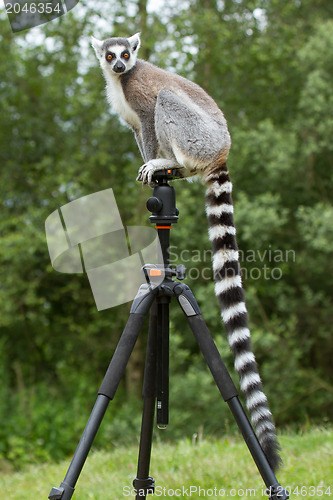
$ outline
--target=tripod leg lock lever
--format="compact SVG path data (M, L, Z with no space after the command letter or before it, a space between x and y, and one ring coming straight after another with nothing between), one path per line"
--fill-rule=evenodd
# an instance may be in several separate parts
M153 478L149 476L147 479L141 479L137 478L133 480L133 486L136 491L141 493L141 492L145 494L145 495L149 494L153 494L155 489L155 482Z

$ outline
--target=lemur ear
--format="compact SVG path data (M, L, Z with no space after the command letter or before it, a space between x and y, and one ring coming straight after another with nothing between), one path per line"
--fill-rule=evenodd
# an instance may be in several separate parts
M91 44L94 49L97 56L98 57L100 57L102 55L102 51L103 41L101 41L92 36L91 37Z
M138 51L139 48L141 44L140 37L140 32L139 32L128 38L128 40L133 51L133 52Z

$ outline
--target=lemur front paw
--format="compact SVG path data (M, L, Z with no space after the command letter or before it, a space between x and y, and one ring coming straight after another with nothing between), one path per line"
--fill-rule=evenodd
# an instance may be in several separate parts
M136 180L148 185L151 187L155 187L156 183L152 180L154 173L159 170L163 170L163 168L158 160L150 160L150 161L140 167L137 178Z

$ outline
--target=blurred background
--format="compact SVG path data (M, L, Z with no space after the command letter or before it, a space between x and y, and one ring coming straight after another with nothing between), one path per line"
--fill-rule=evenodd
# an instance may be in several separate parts
M19 467L28 462L60 459L73 453L95 400L96 394L128 316L130 303L98 313L86 275L62 275L51 268L43 224L50 213L72 200L112 186L124 225L150 225L145 203L151 192L134 181L142 162L132 132L118 122L106 103L103 77L90 44L90 37L129 36L141 30L141 57L199 83L218 102L228 121L233 143L228 164L234 187L235 218L255 353L278 429L297 429L314 425L329 425L333 415L333 322L332 295L333 217L332 198L333 176L333 4L324 0L176 0L82 1L68 14L43 26L13 34L4 9L0 12L0 416L0 467ZM180 311L175 305L171 312L170 427L156 439L172 440L197 434L218 437L234 431L234 425ZM187 283L192 287L207 323L225 361L237 382L215 295L210 266L211 255L204 209L204 186L180 181L175 183L180 219L172 232L171 263L184 263L188 269ZM95 446L106 448L138 440L141 416L141 388L147 330L140 337L121 384L96 439Z

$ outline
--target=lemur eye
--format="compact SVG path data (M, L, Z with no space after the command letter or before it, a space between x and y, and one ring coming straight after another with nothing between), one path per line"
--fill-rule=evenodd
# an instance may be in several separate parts
M123 55L124 58L127 59L131 56L130 55L128 52L124 52Z
M106 56L106 58L109 62L110 61L113 59L113 55L110 53L109 52Z

